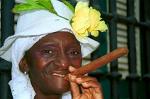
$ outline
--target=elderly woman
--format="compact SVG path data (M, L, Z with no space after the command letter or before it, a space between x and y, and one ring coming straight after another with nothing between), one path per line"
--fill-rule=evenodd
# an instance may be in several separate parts
M88 76L77 77L74 75L69 74L74 71L82 65L82 59L88 55L98 47L99 43L95 41L88 37L90 31L92 36L98 35L98 31L103 31L107 28L104 23L98 15L95 17L98 18L98 25L95 26L94 31L92 25L84 23L84 19L80 17L83 20L78 20L75 13L70 10L70 6L65 2L63 3L59 1L55 0L42 0L46 3L41 3L41 0L27 0L27 2L16 7L15 11L23 11L19 17L17 24L16 31L14 35L7 38L2 48L0 48L0 56L6 60L12 62L12 79L9 83L12 93L14 99L72 99L89 99L103 99L102 91L100 86L96 79ZM86 3L80 3L76 6L75 12L80 12L80 8L82 8L84 12L92 10L99 14L101 14L94 9L90 8L89 9ZM42 6L47 4L50 2L53 12L42 8ZM84 29L89 31L83 31L82 25L86 25L87 29ZM68 74L68 80L63 78ZM86 15L85 20L89 19ZM76 20L80 21L77 24ZM28 5L27 9L25 5Z

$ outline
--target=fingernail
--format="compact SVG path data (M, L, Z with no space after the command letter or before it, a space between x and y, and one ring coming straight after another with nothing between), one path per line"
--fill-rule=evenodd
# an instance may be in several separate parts
M79 84L80 82L81 84L82 80L81 78L77 78L76 80Z
M76 76L72 75L69 74L69 77L73 82L76 78Z
M69 70L72 71L76 70L75 69L73 66L69 66Z
M72 75L71 79L74 80L76 79L76 76Z
M89 83L85 82L81 84L84 86L88 86L88 84Z

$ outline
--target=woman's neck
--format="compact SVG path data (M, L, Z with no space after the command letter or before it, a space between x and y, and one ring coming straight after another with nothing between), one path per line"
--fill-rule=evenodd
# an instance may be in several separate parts
M36 95L35 95L34 99L61 99L62 98L62 94L52 94L48 93L50 94L45 94L39 90L39 88L35 85L37 84L33 84L33 87L35 90Z
M35 95L35 98L33 99L61 99L63 97L60 95L46 95L48 96L42 95Z

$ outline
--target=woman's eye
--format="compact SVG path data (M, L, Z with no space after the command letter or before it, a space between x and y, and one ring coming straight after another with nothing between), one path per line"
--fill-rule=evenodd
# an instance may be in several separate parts
M44 50L44 53L51 54L54 52L51 50Z
M80 55L80 52L78 51L71 51L71 55Z
M74 55L78 55L80 53L78 52L73 52Z
M55 56L56 52L52 50L44 50L42 51L43 55L49 56L53 57L51 56Z

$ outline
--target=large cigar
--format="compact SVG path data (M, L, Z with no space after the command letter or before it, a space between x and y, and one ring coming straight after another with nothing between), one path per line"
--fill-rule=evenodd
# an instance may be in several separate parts
M79 68L70 74L77 76L81 76L88 73L93 71L97 69L98 68L99 68L108 63L113 61L114 60L115 60L120 57L128 54L128 49L126 48L118 48L113 51L95 60L90 63Z

